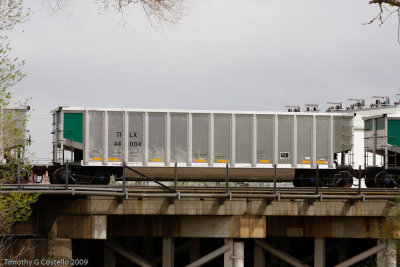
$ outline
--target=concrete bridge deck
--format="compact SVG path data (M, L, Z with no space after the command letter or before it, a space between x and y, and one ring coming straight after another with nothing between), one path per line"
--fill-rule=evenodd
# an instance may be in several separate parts
M390 240L400 238L400 227L389 218L399 214L399 207L393 203L394 194L371 195L364 196L350 195L346 197L333 194L308 197L304 194L299 194L295 197L283 194L272 197L266 197L260 193L259 197L252 195L248 197L243 193L224 197L210 193L187 195L179 198L155 192L137 192L130 195L105 196L61 194L53 195L43 194L35 205L31 220L17 227L17 233L26 238L19 241L36 243L37 249L52 251L52 257L72 259L73 255L79 253L73 250L77 242L89 242L84 240L93 240L108 256L104 260L104 266L125 266L117 263L121 257L140 266L202 266L195 262L202 259L209 266L231 266L246 254L252 254L248 262L255 266L273 266L276 259L292 266L307 266L307 264L318 266L338 265L354 258L370 257L380 251L385 258L385 263L379 266L393 266L394 259L381 251L393 251L394 243ZM327 245L326 240L338 240L347 246L358 239L375 240L375 245L355 255L348 253L329 261L326 265ZM295 238L303 240L314 239L314 256L311 262L303 261L285 252L291 245L284 247L270 240L288 240ZM162 248L158 248L162 260L154 260L157 255L149 256L149 252L145 249L135 251L123 242L150 242L163 243ZM208 246L212 247L213 242L203 240L224 240L221 245L210 252L217 256L224 256L224 263L213 265L210 257L206 257L209 253L203 253L204 248L192 248L199 239ZM174 257L181 241L193 242L186 248L196 250L190 259L174 261ZM46 254L43 250L36 255ZM147 244L149 250L155 249ZM248 246L251 240L253 245Z

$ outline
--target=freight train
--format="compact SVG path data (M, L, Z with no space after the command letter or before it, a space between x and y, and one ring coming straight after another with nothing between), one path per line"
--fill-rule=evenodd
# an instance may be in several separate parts
M179 181L225 181L228 167L229 181L264 182L273 181L275 167L277 182L292 182L296 186L315 185L317 168L320 177L319 182L321 186L347 186L352 184L355 173L351 165L351 152L353 145L353 114L339 112L316 112L312 109L307 112L253 112L178 110L121 109L60 107L52 111L53 121L53 163L48 169L51 183L65 183L68 176L70 183L108 184L111 176L117 179L124 177L128 180L140 180L147 176L159 181L171 181L177 174Z
M26 142L30 142L26 134L26 125L27 114L30 109L30 106L21 106L17 107L9 107L0 109L0 124L1 128L0 137L0 164L4 165L7 161L8 153L14 153L13 157L21 161L25 160L25 149Z
M365 154L364 156L365 164L366 185L369 187L393 187L399 185L400 171L400 116L392 114L383 114L379 115L363 117L365 124ZM379 165L378 159L382 159Z

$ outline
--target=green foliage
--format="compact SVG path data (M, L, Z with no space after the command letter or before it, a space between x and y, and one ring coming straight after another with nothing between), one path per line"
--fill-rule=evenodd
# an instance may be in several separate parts
M22 80L25 75L22 73L21 69L25 62L21 61L17 58L10 58L9 54L10 54L11 50L9 41L7 36L0 35L0 107L5 107L8 105L11 98L11 94L8 90L18 82Z
M23 5L23 0L0 0L0 31L12 31L15 27L17 25L26 22L30 14L31 10L29 8L25 13Z
M24 12L23 4L23 0L0 0L0 109L8 106L11 96L9 89L21 80L25 76L22 72L21 69L25 62L17 58L13 58L10 56L11 50L9 39L7 33L14 30L15 26L26 21L31 12L30 9Z
M12 226L16 223L21 222L28 220L30 215L32 211L30 205L36 202L38 198L39 194L28 194L21 192L12 192L14 193L4 194L0 195L0 234L8 234L12 230Z
M0 145L0 184L14 182L18 180L18 176L27 175L30 169L29 164L23 161L23 157L25 150L25 140L26 112L22 110L8 108L12 95L11 90L13 86L22 80L25 75L22 71L25 62L15 57L11 57L11 48L9 39L7 35L9 32L14 30L17 25L26 21L31 12L30 9L25 10L23 4L23 0L0 0L0 130L0 136L1 140Z
M25 110L12 108L8 107L12 97L11 88L22 80L25 75L22 71L25 62L17 57L11 57L12 50L8 34L9 32L14 30L17 25L25 22L30 14L30 10L25 10L23 4L23 0L0 0L0 190L2 184L15 183L22 177L27 177L30 173L30 165L24 160L25 146L25 127L27 119ZM37 201L39 194L29 194L21 192L16 192L0 194L0 248L4 247L10 242L9 236L12 236L12 229L15 224L27 220L31 214L31 204ZM0 249L0 259L4 251Z

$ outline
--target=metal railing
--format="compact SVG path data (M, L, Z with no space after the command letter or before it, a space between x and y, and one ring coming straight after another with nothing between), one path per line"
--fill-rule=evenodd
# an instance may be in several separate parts
M274 163L273 182L273 188L263 188L265 192L251 192L261 187L248 187L246 193L240 192L234 187L229 187L229 167L226 163L226 169L225 186L223 192L212 193L207 192L206 188L198 187L192 192L186 187L178 187L178 170L177 163L175 163L174 174L174 182L173 187L168 186L124 164L123 169L122 186L109 187L111 186L73 185L69 184L70 174L70 165L67 161L65 176L65 184L56 185L26 184L21 184L19 179L17 185L2 185L0 189L0 194L22 191L28 193L40 193L44 195L64 195L97 196L105 196L131 198L168 198L180 200L182 198L217 198L221 199L246 198L256 198L281 201L283 199L305 199L322 201L326 199L355 200L364 201L367 199L393 199L398 197L397 189L386 189L383 195L378 192L370 195L367 190L361 191L361 166L359 166L358 175L358 188L341 192L337 192L329 193L329 189L320 187L320 170L317 164L315 176L315 187L299 187L290 192L285 188L277 188L277 165ZM139 175L160 186L159 189L166 190L169 192L155 192L142 187L140 192L133 192L136 187L128 187L126 183L126 169L131 171ZM336 191L340 188L331 188ZM220 187L213 187L219 189L223 189ZM324 193L320 193L323 189Z

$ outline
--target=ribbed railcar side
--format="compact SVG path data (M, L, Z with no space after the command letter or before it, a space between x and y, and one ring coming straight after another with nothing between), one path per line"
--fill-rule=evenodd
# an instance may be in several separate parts
M366 183L367 187L394 187L400 185L400 116L392 114L381 114L375 116L363 117L364 121L365 137L364 142L365 154L365 165Z
M53 112L55 123L55 138L54 160L61 165L65 163L65 150L73 151L71 160L85 168L97 166L104 170L122 166L124 161L127 166L131 166L152 177L162 180L169 180L174 177L173 167L177 162L180 179L205 180L223 180L225 176L224 167L229 164L231 180L264 181L271 181L273 177L273 165L277 164L279 181L293 181L297 170L315 170L317 165L330 175L335 168L335 154L352 149L352 115L336 113L296 112L244 112L222 111L170 110L108 109L61 107ZM138 177L131 172L127 176L133 179Z

